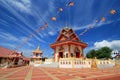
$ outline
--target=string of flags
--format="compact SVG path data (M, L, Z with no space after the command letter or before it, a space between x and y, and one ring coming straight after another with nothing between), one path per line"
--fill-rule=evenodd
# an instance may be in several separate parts
M46 23L37 30L35 30L35 34L36 32L37 34L41 31L39 30L45 30L45 28L48 28L48 23L41 17L43 16L40 16L41 20L44 20L42 21ZM21 45L23 45L27 42L28 42L30 38L34 37L34 36L33 32L31 35L26 38L23 42L24 43L22 43L15 48L15 50L16 50L21 47L23 46ZM74 7L74 2L68 2L66 6L72 7L73 5ZM59 10L58 11L56 15L62 12L63 12L63 8L61 7L57 9ZM56 21L57 20L56 16L53 16L51 19L51 20Z
M90 26L87 28L81 33L79 34L82 35L88 31L90 29L94 28L94 26L90 25L92 26ZM101 22L105 22L106 20L106 18L105 17L101 17L101 19L99 21L97 18L95 22L96 24L100 21ZM74 2L72 0L71 2L69 2L65 5L69 7L70 7L74 6ZM117 13L116 10L112 9L111 11L110 9L110 14L113 15ZM58 14L63 11L63 8L61 6L58 10L58 13L56 14ZM51 19L54 21L58 20L57 19L56 16L53 16Z
M52 17L51 20L56 21L58 19L56 18L57 14L58 14L62 12L63 12L64 9L61 7L57 9L59 10L58 11L55 16ZM74 2L69 2L65 5L68 7L70 7L74 6Z
M46 29L44 28L48 28L48 24L42 17L41 15L40 17L44 22L45 24L44 25L39 27L39 29L35 30L35 32L37 35L40 31L41 29L42 31ZM24 44L29 41L30 38L34 37L35 34L33 33L25 39L22 44L18 45L15 49L16 50L19 48ZM55 21L58 19L56 17L57 15L58 14L63 12L64 8L63 7L59 7L61 8L58 8L58 12L57 13L56 15L52 17L51 20ZM80 36L84 35L87 31L95 27L92 25L87 28L81 33L80 32ZM96 23L100 22L98 21L105 22L106 20L106 18L105 17L101 17L100 21L99 19L96 19L95 22ZM76 4L75 3L71 1L72 2L69 2L65 5L68 7L72 7ZM117 13L116 10L112 9L112 11L111 9L109 13L112 15L116 14Z
M84 35L88 30L94 28L94 26L90 25L92 26L90 26L84 30L84 31L80 33L80 36ZM117 13L116 10L112 9L111 11L110 9L110 14L113 15ZM103 16L100 20L101 22L105 22L106 20L105 16L104 18ZM99 22L97 18L95 21L95 23L98 23Z
M56 16L58 16L56 15L60 13L64 10L63 9L61 6L58 10L57 14L51 18L51 20L56 21L57 20Z
M84 33L85 33L90 29L95 28L93 26L89 26L89 27L85 29L81 34L80 32L80 36L84 35Z
M57 14L51 18L51 20L56 21L57 20L56 16L58 16L56 15L60 13L64 10L63 9L61 6L58 10Z
M22 43L17 46L14 50L15 51L21 47L26 43L33 37L36 35L33 33L31 33ZM40 31L41 30L45 30L43 29L48 28L48 23L46 21L45 24L38 29L34 31L36 32L34 33L38 34Z

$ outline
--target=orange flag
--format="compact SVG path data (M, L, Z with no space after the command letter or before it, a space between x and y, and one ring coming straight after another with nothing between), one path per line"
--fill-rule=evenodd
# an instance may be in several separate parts
M104 18L103 16L101 19L102 22L105 22L106 20L105 16Z
M39 33L39 30L34 31L37 33Z
M40 27L41 30L44 30L44 27Z
M52 20L55 21L56 21L56 17L52 17Z
M45 23L45 26L48 27L48 23Z
M74 6L74 2L70 2L69 1L68 6Z
M116 10L112 10L111 9L110 14L115 14L116 12Z

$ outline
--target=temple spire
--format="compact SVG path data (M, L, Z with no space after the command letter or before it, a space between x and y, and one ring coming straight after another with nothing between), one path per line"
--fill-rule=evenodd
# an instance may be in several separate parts
M66 28L68 28L68 23L66 23Z
M39 44L36 50L39 51L40 51L40 47Z
M66 25L65 30L68 30L69 29L68 24L67 22Z

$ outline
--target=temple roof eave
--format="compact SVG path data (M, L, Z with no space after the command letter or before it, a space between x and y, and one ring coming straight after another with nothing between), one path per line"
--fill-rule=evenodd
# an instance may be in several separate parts
M73 44L81 46L84 48L88 46L88 44L80 42L78 42L66 41L67 42L63 42L55 43L51 44L50 47L53 48L60 45L67 44Z
M41 59L43 57L32 57L29 59Z
M41 53L42 54L44 52L40 51L35 51L37 50L31 52L36 53Z

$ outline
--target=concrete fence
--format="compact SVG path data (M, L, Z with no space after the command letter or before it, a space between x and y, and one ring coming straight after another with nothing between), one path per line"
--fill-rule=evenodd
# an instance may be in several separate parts
M78 58L61 58L59 61L59 68L91 68L92 63L93 65L92 61L94 61L97 66L97 68L109 68L114 66L115 65L115 61L113 60L105 60L91 59L84 59L80 58L82 59Z

